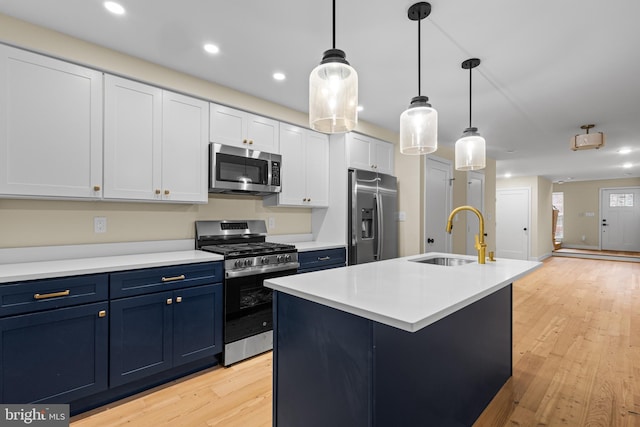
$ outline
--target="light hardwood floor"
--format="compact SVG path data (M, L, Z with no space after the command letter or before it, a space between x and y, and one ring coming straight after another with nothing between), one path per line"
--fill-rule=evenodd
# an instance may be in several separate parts
M640 264L636 263L553 257L545 260L543 267L514 284L513 376L505 385L476 422L476 426L640 426ZM176 426L214 426L237 427L271 426L272 392L271 376L272 362L271 352L227 368L214 368L119 402L72 418L71 427L101 427L124 426L147 427Z

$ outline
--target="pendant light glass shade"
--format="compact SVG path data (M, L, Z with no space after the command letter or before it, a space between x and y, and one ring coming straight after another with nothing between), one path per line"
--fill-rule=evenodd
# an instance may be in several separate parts
M419 2L411 6L408 10L408 19L418 22L418 96L412 98L410 105L400 116L400 150L401 154L410 155L419 155L431 153L437 150L437 126L438 113L428 102L428 97L420 95L421 91L421 57L420 53L421 49L420 42L421 38L420 21L430 15L431 9L431 5L426 2Z
M402 113L400 119L400 150L402 154L414 155L418 155L431 153L437 150L437 121L438 115L436 110L431 107L427 102L428 98L423 96L414 97L409 108Z
M310 127L317 131L325 133L341 133L348 132L354 129L357 123L358 89L358 75L354 68L346 61L344 51L337 49L330 49L325 52L321 63L311 72L309 80L309 115Z
M463 171L471 171L485 168L486 162L486 154L485 139L477 132L477 128L467 128L461 138L456 141L455 146L455 169Z
M463 61L461 65L463 69L469 69L469 127L465 129L462 136L455 142L455 169L462 171L470 171L484 169L486 165L486 143L484 138L478 133L478 129L471 126L472 112L472 79L471 75L472 69L478 66L481 61L477 58L472 58Z

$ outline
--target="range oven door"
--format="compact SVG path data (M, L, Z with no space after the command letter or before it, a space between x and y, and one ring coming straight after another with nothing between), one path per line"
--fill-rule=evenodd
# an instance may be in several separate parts
M225 366L271 349L272 345L273 316L272 301L273 291L263 285L263 280L295 274L297 273L297 267L289 270L225 279L224 336L225 349L224 362ZM265 343L265 339L270 341Z

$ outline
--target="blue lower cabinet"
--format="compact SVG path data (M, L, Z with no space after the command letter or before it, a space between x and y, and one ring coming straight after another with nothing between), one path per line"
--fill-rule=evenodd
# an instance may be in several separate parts
M114 387L172 368L172 326L173 322L172 297L173 292L159 293L122 299L110 302L110 325L111 329L110 344L110 386Z
M221 352L223 344L222 339L222 325L223 321L222 312L223 308L222 297L223 286L221 284L196 287L174 292L174 299L173 350L173 360L174 366L194 361L204 357L212 356Z
M313 251L299 252L298 257L300 265L297 273L303 273L341 267L346 266L346 252L345 248L337 248L333 249L329 249Z
M7 404L19 404L45 402L50 403L65 403L107 390L108 354L108 302L102 302L29 314L0 318L0 402Z
M111 335L110 386L115 387L165 371L177 366L220 353L222 349L222 284L216 284L121 299L111 302Z

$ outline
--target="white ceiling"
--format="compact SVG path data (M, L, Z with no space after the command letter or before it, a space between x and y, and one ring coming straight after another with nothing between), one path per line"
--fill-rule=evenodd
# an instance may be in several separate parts
M459 66L464 59L479 57L483 63L473 71L473 124L486 139L488 156L496 159L498 177L509 171L514 176L539 175L555 181L640 177L640 137L636 127L640 121L640 33L637 20L640 15L640 1L632 0L597 1L593 0L432 0L432 14L422 22L422 95L427 95L439 114L439 144L451 146L468 125L469 72ZM132 55L302 111L308 111L308 74L320 62L323 52L332 47L332 1L302 0L119 0L128 12L123 16L110 15L99 0L0 0L0 12ZM417 93L417 23L406 18L412 0L338 0L336 7L336 47L345 51L349 62L359 73L360 119L397 132L400 115ZM607 135L606 146L598 150L570 151L568 140L589 122ZM205 41L220 45L221 53L211 57L201 49ZM285 82L275 82L271 76L276 70L287 74ZM625 156L616 152L625 146L635 150ZM634 165L629 170L621 167L626 161Z

